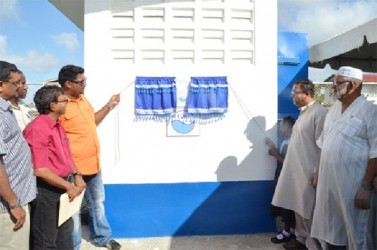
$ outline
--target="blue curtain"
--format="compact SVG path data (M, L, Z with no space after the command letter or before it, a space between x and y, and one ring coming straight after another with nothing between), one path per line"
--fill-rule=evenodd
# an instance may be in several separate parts
M135 112L136 120L150 120L159 121L168 120L171 114L176 111L176 88L175 77L136 77L135 86Z
M223 77L191 77L191 79L187 101L187 118L192 119L200 123L206 123L222 119L227 111L228 105L228 88L227 77L221 76Z

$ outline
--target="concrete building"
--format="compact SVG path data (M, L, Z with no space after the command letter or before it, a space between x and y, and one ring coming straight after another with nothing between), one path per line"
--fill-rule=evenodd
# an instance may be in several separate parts
M212 235L243 234L274 231L274 221L268 214L273 191L273 179L276 163L267 153L264 138L269 137L276 141L276 123L278 115L277 1L235 0L83 0L69 1L49 0L85 32L85 73L88 79L86 95L96 109L101 108L111 95L121 92L121 103L98 128L100 138L102 163L106 194L106 212L116 238L191 235ZM192 77L226 77L228 94L227 111L222 119L208 123L199 121L187 124L183 118L180 125L193 126L188 134L174 128L174 118L162 122L148 121L135 121L135 81L136 77L174 77L176 82L178 108L185 109L188 88ZM307 61L302 64L296 63L302 75L307 76ZM281 91L291 88L283 85Z

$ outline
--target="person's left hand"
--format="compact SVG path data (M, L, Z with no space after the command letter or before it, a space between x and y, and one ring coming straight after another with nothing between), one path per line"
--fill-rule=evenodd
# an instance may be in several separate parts
M71 183L68 184L70 185L68 185L66 190L67 192L68 198L69 196L69 201L72 202L76 196L77 197L79 195L79 191L77 187Z
M13 209L10 209L11 216L12 220L14 223L14 230L17 230L21 228L25 222L26 218L26 213L23 207L17 207Z
M371 193L373 192L364 189L363 187L360 187L355 197L355 205L360 209L368 210L370 207Z
M79 193L80 195L82 191L86 188L86 184L83 179L81 175L77 175L75 178L75 184L79 191Z
M276 156L275 157L279 154L278 153L275 147L270 147L268 150L268 154L272 156Z
M314 189L317 187L318 179L318 174L316 173L314 173L311 179L311 184Z

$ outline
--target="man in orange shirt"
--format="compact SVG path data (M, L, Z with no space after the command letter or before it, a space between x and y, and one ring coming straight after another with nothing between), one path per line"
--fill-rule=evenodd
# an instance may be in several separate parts
M105 195L103 186L100 162L100 148L96 128L99 124L120 101L120 94L113 95L104 107L96 112L84 95L84 91L86 86L86 80L83 68L73 65L66 65L60 70L58 78L59 83L64 90L65 95L68 97L68 101L65 114L60 117L61 123L65 129L69 139L72 153L75 164L82 175L86 185L86 190L84 196L88 206L89 219L90 239L91 243L99 247L105 247L109 249L120 249L121 245L111 238L111 229L105 215L104 204L103 204ZM79 249L81 241L81 221L78 213L74 218L74 222L73 241L75 249Z

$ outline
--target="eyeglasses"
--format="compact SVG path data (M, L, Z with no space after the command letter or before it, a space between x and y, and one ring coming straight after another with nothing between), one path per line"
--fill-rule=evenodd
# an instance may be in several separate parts
M297 95L303 93L302 91L291 91L291 95Z
M70 82L82 85L86 85L86 78L82 79L84 80L79 81L71 80Z
M17 87L22 84L21 83L20 81L16 82L12 82L4 81L4 83L9 83L13 85L15 87Z
M56 103L68 103L68 99L66 99L64 100L56 101Z
M352 81L333 81L333 86L336 86L340 85L344 83L350 82Z

